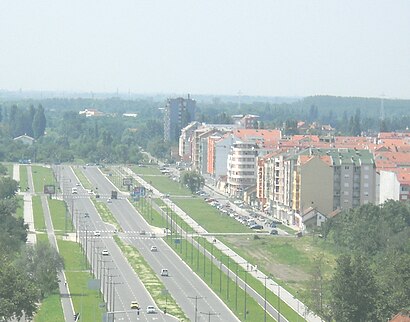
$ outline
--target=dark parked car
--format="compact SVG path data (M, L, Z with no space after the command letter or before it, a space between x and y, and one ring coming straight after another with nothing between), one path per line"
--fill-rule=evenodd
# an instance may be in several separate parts
M272 235L278 235L278 230L274 229L272 229L270 233Z
M263 226L258 224L255 224L251 226L250 225L250 229L263 229Z

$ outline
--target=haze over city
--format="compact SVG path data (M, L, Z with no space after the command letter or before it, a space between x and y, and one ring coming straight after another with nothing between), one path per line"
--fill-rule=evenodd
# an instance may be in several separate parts
M63 91L157 93L234 94L277 96L303 96L324 94L346 96L361 96L409 98L410 88L410 1L404 1L228 1L69 1L7 1L0 2L0 37L2 44L0 55L0 90L40 90Z

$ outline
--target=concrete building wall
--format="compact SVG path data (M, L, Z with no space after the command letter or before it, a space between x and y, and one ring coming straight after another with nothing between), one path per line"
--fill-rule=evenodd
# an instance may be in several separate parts
M214 174L216 179L217 179L221 176L225 176L227 175L228 167L228 155L230 150L233 143L232 141L233 141L232 137L230 135L227 137L222 139L217 142L215 142L215 148L214 152L215 154L214 163L215 161L214 166L215 171Z
M380 194L379 199L381 204L390 199L398 201L399 200L400 192L400 184L397 178L396 173L388 171L380 171Z
M333 209L333 168L316 156L306 163L300 166L300 209L295 209L300 212L310 207L315 207L320 213L330 213Z

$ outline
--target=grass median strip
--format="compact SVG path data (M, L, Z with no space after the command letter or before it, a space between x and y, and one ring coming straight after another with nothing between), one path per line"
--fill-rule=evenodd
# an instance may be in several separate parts
M81 169L77 166L73 166L72 168L74 172L81 184L85 189L92 189L93 187L91 183L88 179L83 173Z
M121 227L115 218L112 214L108 207L103 201L98 201L97 199L91 198L92 201L103 221L112 225L119 231L123 231Z
M181 321L188 321L188 319L171 295L165 294L166 292L162 291L166 288L136 248L123 242L118 236L114 236L114 239L127 259L131 266L138 275L141 281L153 298L158 308L162 310L166 307L167 313L177 317Z

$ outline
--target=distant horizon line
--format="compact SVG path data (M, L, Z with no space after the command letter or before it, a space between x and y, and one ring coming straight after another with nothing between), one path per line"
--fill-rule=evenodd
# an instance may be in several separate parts
M317 97L315 96L330 97L357 98L370 99L397 100L410 100L410 98L394 97L390 97L383 94L376 96L341 95L331 94L321 94L299 95L273 95L251 94L245 94L241 92L234 94L229 94L195 93L187 92L183 94L172 92L150 92L116 91L109 91L105 92L101 91L65 90L43 90L33 89L25 90L21 89L15 90L0 88L0 94L4 93L13 94L37 94L36 95L51 94L85 95L87 97L79 96L77 98L98 98L92 96L109 96L113 98L123 98L127 96L145 96L150 97L154 96L175 97L188 97L188 94L192 99L196 96L201 97L205 96L222 97L237 97L250 98L254 97L273 98L301 99L309 97ZM45 96L40 98L65 98L60 96L49 97Z

